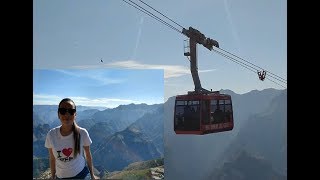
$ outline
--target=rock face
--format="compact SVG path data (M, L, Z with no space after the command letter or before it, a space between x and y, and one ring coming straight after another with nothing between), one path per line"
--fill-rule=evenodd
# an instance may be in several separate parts
M281 175L273 170L271 164L267 161L266 160L259 157L255 157L251 155L244 151L242 151L237 154L231 162L225 162L223 166L213 172L216 172L212 174L208 179L224 180L257 180L255 179L264 180L282 180L287 179L287 177L282 175Z

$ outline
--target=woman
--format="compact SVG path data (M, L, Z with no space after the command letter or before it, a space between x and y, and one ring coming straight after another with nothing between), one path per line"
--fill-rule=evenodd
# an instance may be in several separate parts
M74 102L69 98L65 98L60 101L58 108L58 117L61 121L61 125L51 129L48 133L46 139L45 143L45 147L48 148L50 159L50 163L51 175L52 179L84 179L90 171L91 179L98 179L98 177L94 175L92 157L90 149L90 145L92 142L86 129L78 126L75 121L76 115L76 106Z

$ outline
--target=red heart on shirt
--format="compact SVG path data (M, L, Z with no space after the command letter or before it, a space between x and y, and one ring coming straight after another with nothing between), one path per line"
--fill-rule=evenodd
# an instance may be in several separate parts
M68 157L69 157L72 152L72 148L68 148L67 150L66 148L62 150L62 153Z

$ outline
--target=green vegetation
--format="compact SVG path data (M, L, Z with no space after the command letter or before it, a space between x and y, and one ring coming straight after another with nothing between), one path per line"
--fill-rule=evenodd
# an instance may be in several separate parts
M107 176L106 179L114 179L131 180L139 180L152 179L151 177L151 173L149 169L145 169L141 170L137 170L123 171L117 173L111 176Z
M158 159L157 159L145 161L132 163L130 164L125 168L122 170L139 170L149 168L157 167L163 165L164 165L164 158L160 158Z
M123 169L123 171L108 172L104 175L103 179L113 179L132 180L138 180L153 179L152 176L151 169L157 167L162 169L163 172L164 158L158 158L160 159L148 160L149 161L135 162L133 163L128 165L127 167Z

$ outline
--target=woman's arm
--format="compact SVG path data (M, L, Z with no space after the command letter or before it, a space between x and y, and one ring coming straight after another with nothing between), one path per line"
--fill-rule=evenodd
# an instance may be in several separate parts
M98 178L95 174L94 176L93 168L92 155L91 156L90 146L82 146L84 147L86 159L88 167L90 171L91 179L99 179L99 176Z
M56 171L55 162L55 158L53 153L52 148L48 148L49 154L49 156L50 160L49 158L50 163L51 177L52 179L56 179Z

